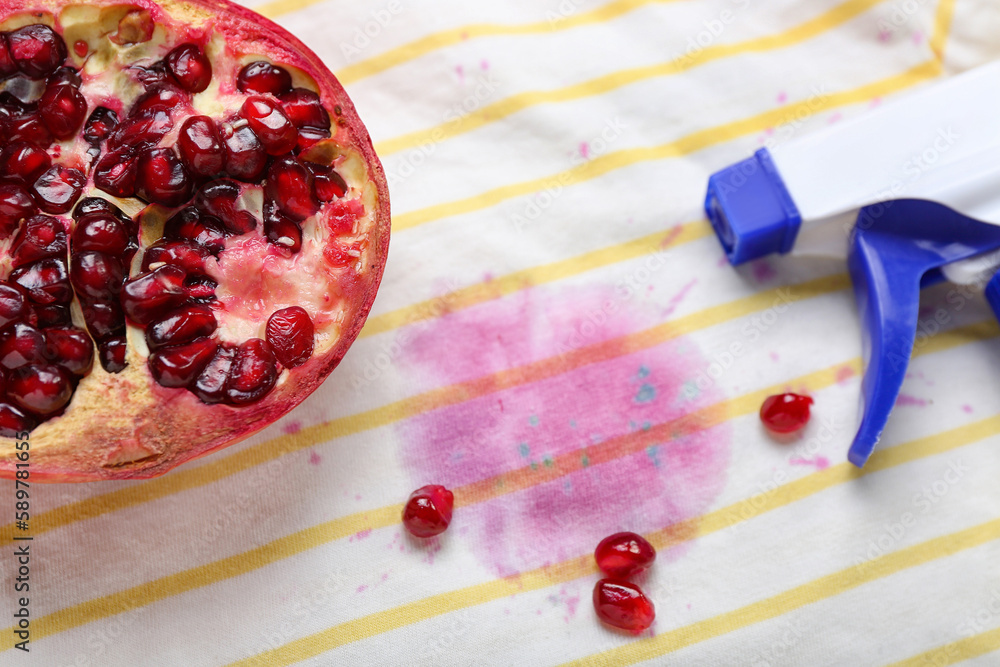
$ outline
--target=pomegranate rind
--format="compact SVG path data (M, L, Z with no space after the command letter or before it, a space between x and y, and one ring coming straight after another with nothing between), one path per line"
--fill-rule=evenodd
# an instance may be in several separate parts
M81 383L64 414L38 426L30 435L31 480L42 482L74 482L157 477L179 465L245 439L286 414L319 387L340 362L362 329L379 287L388 252L390 233L390 206L386 177L367 131L341 84L309 47L276 24L247 9L224 0L193 0L186 2L132 0L126 6L146 10L157 24L188 23L196 30L211 29L244 54L264 55L274 62L302 70L317 84L321 101L331 115L333 136L324 144L360 156L367 170L368 185L375 187L375 203L365 211L371 222L365 241L364 261L352 280L338 286L346 304L336 342L299 367L283 371L277 387L260 402L247 406L206 405L185 389L165 389L155 383L130 334L128 356L129 366L119 374L107 374L98 365ZM29 23L52 23L61 10L75 2L42 0L29 6L9 0L0 0L0 15L5 30ZM0 439L0 477L13 478L16 461L15 439ZM123 7L125 3L99 0L87 4L95 8Z

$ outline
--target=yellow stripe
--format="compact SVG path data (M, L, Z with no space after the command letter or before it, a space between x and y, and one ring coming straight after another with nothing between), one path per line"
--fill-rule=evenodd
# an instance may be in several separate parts
M382 141L375 145L376 152L382 157L418 146L434 144L474 130L534 106L549 103L559 103L604 94L622 87L653 78L678 74L709 62L750 52L762 52L781 49L809 40L835 28L880 4L884 0L849 0L808 21L782 32L732 44L714 45L665 63L622 70L556 90L524 92L483 107L461 117L457 117L439 125Z
M363 412L307 427L294 434L283 435L249 447L202 465L186 467L136 486L121 489L64 505L34 517L32 528L35 535L78 521L133 506L211 483L290 453L333 439L388 425L424 412L454 404L491 392L518 386L560 374L580 366L602 360L597 354L621 356L655 346L679 336L742 317L785 301L789 303L846 289L850 285L846 274L837 274L793 286L771 290L709 308L645 330L490 375L476 380L436 389ZM11 544L14 531L14 524L6 524L0 530L0 544Z
M365 639L437 616L482 604L519 593L541 589L597 573L592 557L588 554L555 565L441 594L343 623L234 664L248 667L252 665L287 665L325 652L346 644ZM981 421L877 452L862 471L845 462L806 476L779 488L773 493L757 497L750 513L745 512L747 499L704 515L646 536L660 550L722 530L765 513L791 504L843 483L923 458L953 450L997 434L1000 430L1000 414ZM870 562L864 569L877 571L876 562ZM621 664L617 659L605 664Z
M395 505L337 519L293 533L258 548L55 612L37 620L34 625L34 636L40 638L240 575L365 529L386 527L398 523L401 506ZM512 580L500 580L429 598L406 608L428 615L439 613L510 594L509 586L540 588L588 574L593 569L589 556L522 574ZM940 434L878 452L867 465L866 474L955 448L986 437L1000 429L1000 415ZM758 408L762 397L779 391L790 383L814 392L835 383L841 364L698 411L718 421L720 414L730 418L751 413ZM755 510L755 515L777 508L852 478L860 473L847 462L782 487ZM690 529L678 530L675 526L649 537L659 549L666 548L668 540L685 540L719 530L745 519L738 514L742 501L686 523ZM920 349L919 354L930 354L1000 333L1000 329L991 321L939 334ZM339 627L342 631L337 645L353 640L359 627L368 627L367 637L395 627L394 619L411 623L421 620L397 609L378 613ZM857 371L861 360L855 359L850 362ZM497 597L482 597L491 591Z
M895 663L887 667L944 667L989 653L1000 649L1000 627L935 648L912 657Z
M401 231L443 218L487 209L506 200L546 190L571 186L591 180L615 170L644 162L682 156L781 124L798 111L800 116L867 101L878 96L885 96L938 76L942 69L937 60L930 60L897 75L850 90L770 110L754 116L695 132L679 139L659 146L625 149L603 155L581 163L577 166L554 175L499 187L464 199L435 205L394 216L393 230Z
M712 235L712 229L706 220L700 220L676 226L666 231L648 235L623 243L609 246L574 257L508 274L490 281L455 290L444 295L397 309L368 319L359 337L367 337L500 298L523 289L562 280L592 270L657 252Z
M756 623L772 619L818 601L833 597L870 582L1000 539L1000 519L995 519L961 531L942 536L880 557L861 566L849 567L760 601L697 623L657 635L653 638L631 642L621 647L564 664L576 667L587 665L627 665L661 656Z

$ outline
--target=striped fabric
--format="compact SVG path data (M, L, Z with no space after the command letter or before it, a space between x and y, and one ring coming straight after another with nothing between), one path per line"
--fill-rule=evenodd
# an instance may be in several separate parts
M44 487L34 498L31 656L12 651L13 586L12 525L2 525L5 631L0 663L84 667L90 665L628 665L992 665L1000 662L1000 398L998 330L981 298L939 286L924 292L921 329L907 382L879 451L862 472L845 463L859 396L860 332L843 264L780 258L733 270L699 210L708 173L755 150L869 111L884 100L1000 56L1000 8L989 0L564 0L475 3L459 0L276 0L249 4L301 36L341 77L369 128L390 177L395 229L386 276L371 319L339 370L300 409L247 442L148 482ZM589 599L598 574L591 553L598 540L619 529L643 532L659 550L658 561L641 583L657 605L656 625L636 638L598 624ZM399 529L400 502L425 483L444 483L456 492L455 520L443 537L420 544ZM815 396L814 418L802 436L778 441L764 433L755 414L765 396L788 388Z

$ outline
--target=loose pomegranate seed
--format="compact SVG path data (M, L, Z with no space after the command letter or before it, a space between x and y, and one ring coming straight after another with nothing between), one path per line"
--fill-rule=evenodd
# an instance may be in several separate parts
M165 56L166 64L175 78L185 90L194 93L202 92L207 88L211 80L212 68L208 59L199 47L193 44L184 44L175 48Z
M71 267L71 281L78 294L93 300L110 300L119 293L124 277L124 269L119 259L103 253L94 251L83 251L73 255Z
M346 194L348 187L346 181L335 171L330 167L309 162L303 164L314 174L313 187L315 196L321 202L327 202L341 198Z
M109 136L119 123L118 115L112 110L105 107L98 106L91 114L86 122L83 134L84 138L89 142L94 143L99 143Z
M237 406L258 401L273 389L278 377L277 361L270 345L262 339L252 338L242 343L238 348L230 371L226 389L226 401Z
M403 511L402 519L404 527L414 536L422 538L432 537L443 533L449 526L452 516L454 497L451 491L440 485L428 485L415 490L409 497Z
M222 172L225 165L226 152L217 128L212 119L207 116L194 116L187 119L182 126L178 138L177 145L182 159L190 172L196 176L205 177L210 177Z
M125 337L115 337L102 342L98 347L98 355L102 366L108 373L119 373L127 366L126 359L126 355L127 349Z
M109 338L124 335L125 329L125 318L121 307L117 301L93 301L86 299L81 299L81 306L85 321L92 336L100 343Z
M58 68L46 78L46 84L48 87L62 85L67 85L78 89L82 84L82 80L79 71L69 66L63 66Z
M240 92L280 95L291 90L292 82L290 74L284 69L264 61L255 61L243 67L237 77L237 88Z
M226 150L225 171L229 176L244 181L256 181L260 179L265 170L267 162L267 154L258 137L248 125L244 125L237 127L227 125L222 128L222 135Z
M226 398L226 386L229 374L236 356L237 348L224 344L219 346L214 355L198 376L191 389L203 402L211 404L223 402Z
M12 59L23 73L31 78L42 79L63 64L67 56L66 46L61 36L48 26L41 24L32 24L14 30L7 34L7 42Z
M129 117L134 118L152 117L156 111L168 113L181 106L188 104L190 100L190 96L187 92L169 84L161 84L151 89L139 97L135 102L129 112Z
M313 192L313 177L311 172L300 162L291 155L275 159L268 171L265 193L267 197L275 202L281 212L294 220L300 221L312 215L318 210L319 204Z
M33 188L36 200L40 208L47 213L61 214L70 211L76 203L86 182L86 177L77 169L63 167L56 165L45 171L35 182Z
M148 362L150 371L155 380L162 386L178 388L192 385L215 355L218 345L216 341L208 338L200 338L188 343L159 349L151 354Z
M595 559L600 569L611 577L624 578L637 574L647 569L654 562L656 555L655 550L651 544L640 535L630 532L620 532L604 538L598 545L595 551Z
M117 256L124 254L131 244L128 232L123 224L113 215L98 213L83 218L79 220L74 230L72 239L74 250L78 251L91 250Z
M81 377L87 375L92 367L94 356L94 346L89 336L82 330L74 326L49 327L44 331L45 343L45 356L52 363L61 366L73 374Z
M593 594L593 602L598 618L604 623L636 634L644 631L652 625L655 617L654 605L638 586L629 582L610 579L601 579L595 586Z
M73 391L72 378L68 371L58 366L46 364L17 367L10 375L8 385L8 395L19 406L37 415L46 416L61 410L71 399Z
M74 44L74 52L78 57L83 58L88 54L89 50L89 46L87 42L83 40L77 40Z
M266 338L280 363L287 368L294 368L306 362L312 355L314 348L314 325L309 315L302 307L294 306L279 310L272 314L266 325Z
M196 200L196 205L202 212L218 219L230 230L238 234L246 233L254 230L257 225L257 221L250 212L239 208L238 200L241 193L240 188L236 182L226 179L218 179L205 185L198 194Z
M18 321L24 319L28 313L28 305L22 292L17 288L5 283L0 283L0 330L12 322Z
M39 113L43 122L56 139L65 140L72 138L82 125L87 116L87 102L80 91L70 85L50 85L46 89L39 102Z
M179 212L168 220L164 228L164 238L169 238L183 240L189 240L204 246L213 254L217 254L224 249L227 236L226 231L219 220L211 216L203 216L195 206L189 206Z
M142 154L139 159L137 185L139 194L148 201L170 207L178 206L189 200L193 193L194 185L191 177L184 165L171 147L150 148Z
M174 311L168 315L149 324L145 332L147 344L150 350L155 350L168 345L176 345L189 342L197 338L211 335L217 329L217 321L213 312L210 308L203 306L189 306Z
M11 272L11 280L24 289L31 301L41 305L48 305L56 303L67 304L72 300L73 294L69 279L65 260L61 258L47 258L26 266L21 267Z
M12 263L14 267L19 267L48 257L65 258L67 251L67 236L62 222L50 216L38 214L26 219L24 223L18 231L12 243L13 252L12 257Z
M53 326L59 326L71 323L71 318L69 306L61 304L52 304L43 306L35 304L32 309L33 320L29 315L29 322L41 329L47 328Z
M273 201L266 201L264 205L264 219L263 230L266 237L272 244L290 251L292 253L297 253L301 249L302 239L302 231L298 223L283 215Z
M329 114L323 106L318 95L313 91L303 88L296 88L279 96L281 107L285 114L297 128L309 127L318 128L329 128L330 124Z
M34 183L37 178L51 166L51 158L45 150L35 145L22 141L15 141L6 145L0 153L0 171L5 178L28 184Z
M23 185L12 183L0 183L0 226L6 234L11 233L20 220L35 213L35 203L27 189Z
M258 137L266 152L273 156L282 155L289 152L296 146L298 133L295 126L284 113L276 102L264 97L254 96L247 99L241 107L240 116L246 120L249 126Z
M0 436L4 437L13 438L18 437L18 434L33 430L38 423L35 419L20 409L3 401L0 405Z
M142 270L147 271L151 265L161 263L179 266L189 274L200 274L205 272L204 260L211 255L210 251L202 245L189 241L172 241L162 239L147 249L143 257Z
M760 419L769 430L784 434L798 431L806 425L810 417L810 407L813 403L813 398L792 393L769 396L760 407Z
M0 365L8 369L13 369L30 364L44 362L46 345L44 334L36 328L28 324L19 322L0 333Z
M186 297L184 286L185 272L181 268L171 265L164 265L148 273L142 274L125 282L121 291L121 304L127 316L138 324L147 324L183 303Z

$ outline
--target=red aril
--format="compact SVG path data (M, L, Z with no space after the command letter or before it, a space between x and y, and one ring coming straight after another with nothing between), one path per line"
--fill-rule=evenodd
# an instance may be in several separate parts
M626 578L645 571L655 561L656 553L652 545L640 535L630 532L620 532L604 538L598 545L595 551L595 559L600 569L608 575L615 578Z
M215 123L207 116L192 116L186 120L182 126L178 138L178 147L181 157L191 174L202 177L211 177L221 172L225 165L225 149Z
M280 95L290 90L292 83L291 76L285 69L264 61L255 61L243 67L237 77L237 87L239 91L247 93L269 93L275 95Z
M307 312L299 306L294 306L277 311L270 316L266 328L266 338L277 358L283 366L290 368L299 366L307 361L312 355L314 348L314 326Z
M192 93L199 93L207 88L212 78L212 69L211 64L201 49L197 45L189 43L176 47L166 55L165 59L167 67L182 88Z
M240 115L246 120L249 127L259 139L265 150L269 155L278 156L289 152L296 146L298 134L296 127L286 115L278 103L264 97L256 96L247 99L240 111Z
M39 112L42 120L53 136L60 141L72 138L80 128L86 118L87 108L87 101L79 91L74 86L57 83L54 85L50 84L47 88L39 101Z
M593 593L593 603L598 618L603 622L614 627L636 634L643 632L651 626L655 618L655 609L653 604L641 589L636 585L626 581L611 579L601 579L595 586Z
M29 184L34 183L37 178L51 166L51 158L45 150L38 146L22 141L15 141L6 145L0 153L0 172L6 178Z
M770 396L764 401L760 409L760 419L768 429L774 432L784 434L796 432L806 425L810 417L810 409L813 401L811 397L790 393Z
M451 491L440 485L428 485L415 490L409 497L404 507L402 517L403 524L407 531L416 537L423 538L433 537L442 533L447 529L451 521L453 509L454 497Z

